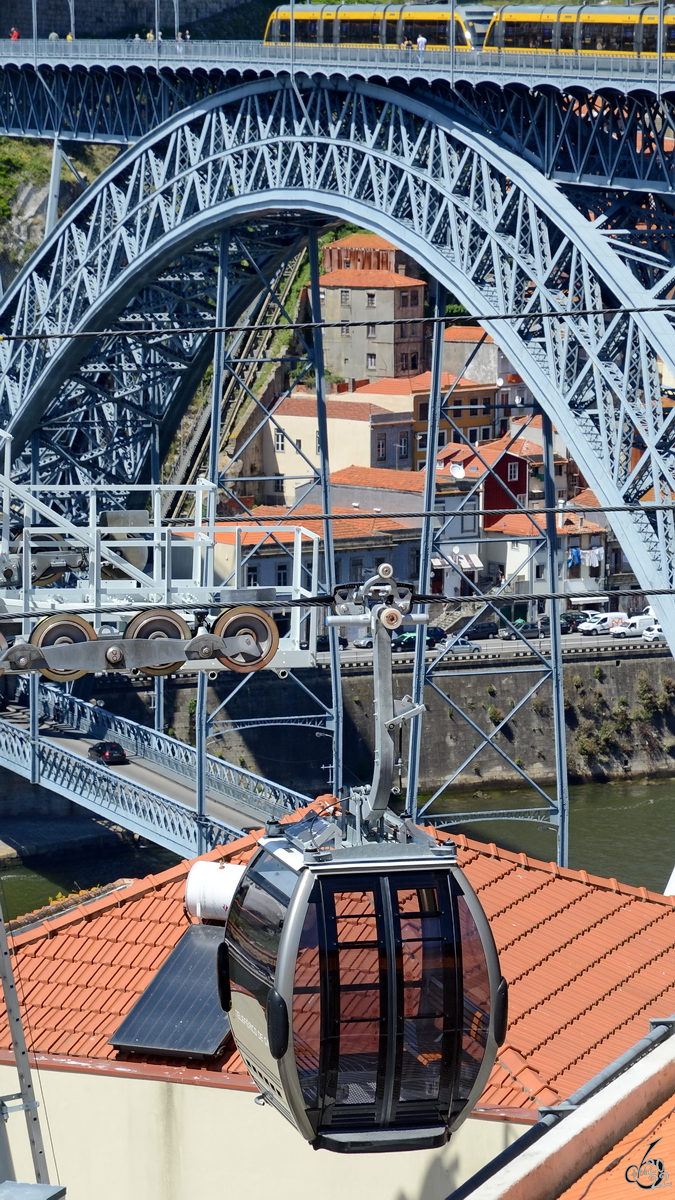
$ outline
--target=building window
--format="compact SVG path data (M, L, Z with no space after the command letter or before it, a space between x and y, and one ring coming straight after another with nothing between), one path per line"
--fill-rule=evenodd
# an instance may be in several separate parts
M288 564L278 564L276 568L276 587L284 587L288 586Z
M366 292L366 307L371 308L376 306L376 292Z
M410 337L417 337L419 334L419 327L416 322L411 324L410 329Z
M516 541L511 541L510 544L510 548L515 551L519 551L520 547L520 543Z
M321 451L320 442L320 435L318 430L317 429L316 436L316 454L320 456L320 449Z
M536 564L535 571L535 576L537 580L542 580L545 576L545 566L542 564Z
M508 482L513 482L518 480L519 476L519 464L516 462L508 462L508 474L507 476Z
M366 334L368 338L376 338L376 328L375 324L368 324L367 327Z
M247 567L246 578L247 582L246 586L250 587L254 587L258 586L258 566L255 564L249 564Z
M409 553L409 571L411 579L417 579L420 567L420 551L417 549L411 549Z
M344 257L343 262L343 268L346 269L350 269L351 265L351 261L350 257Z
M364 562L363 558L352 558L350 561L350 578L349 582L361 582L364 574Z
M296 451L300 452L302 448L302 442L299 438L295 440Z
M425 470L426 466L426 459L424 460L419 460L417 464L417 471L421 471Z
M410 365L412 370L418 370L418 353L413 353L410 357Z
M285 452L285 435L283 431L279 429L275 429L275 434L274 438L275 446L275 452Z
M463 439L462 433L458 429L453 431L452 439L453 443L462 443Z
M462 512L461 525L461 533L473 533L477 532L477 525L478 519L476 513L477 503L476 500L467 502Z
M491 406L489 398L484 400L483 409L483 415L490 415L491 411Z
M427 432L417 432L417 444L419 450L426 450L428 442L428 436Z
M470 402L469 413L469 417L476 417L478 414L478 402L477 398L471 398Z
M410 292L410 307L418 307L418 290L414 290Z
M377 366L377 361L376 354L370 352L367 356L367 370L376 370Z
M429 405L428 401L426 402L420 402L418 410L418 420L423 421L428 421L428 413Z
M325 305L325 289L320 289L319 292L320 305Z
M438 445L439 449L445 446L447 442L447 429L440 429L438 433Z
M477 427L473 427L468 430L470 444L476 444L478 441L479 430Z
M519 494L515 497L518 503L522 508L527 508L527 499L528 499L526 494Z
M562 464L556 464L555 467L555 475L558 476L562 476L563 474L563 468Z
M400 357L401 370L408 370L408 355L403 353Z
M386 460L387 455L386 446L386 435L383 435L377 438L377 457L378 461Z
M344 338L348 337L350 332L348 325L341 325L341 336Z
M490 440L492 434L492 430L490 426L486 427L481 427L481 440Z
M462 412L462 407L461 403L456 403L453 407L453 418L461 418Z
M409 452L409 441L408 432L400 434L398 445L398 454L400 459L408 458Z
M350 305L350 289L342 289L340 292L340 301L341 305Z
M409 293L406 291L402 291L400 295L400 308L407 308L409 305Z
M274 489L275 493L284 493L284 476L277 476L274 480Z

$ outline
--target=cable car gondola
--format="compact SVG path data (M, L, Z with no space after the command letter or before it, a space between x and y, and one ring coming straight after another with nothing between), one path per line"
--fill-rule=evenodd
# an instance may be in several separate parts
M478 899L456 861L453 844L380 842L348 847L317 845L317 833L328 823L313 816L261 840L260 850L241 878L229 912L219 966L221 995L241 1057L265 1099L277 1108L314 1147L347 1153L419 1149L441 1146L472 1109L485 1084L506 1028L506 991L490 929Z
M328 624L357 623L369 626L373 637L375 768L371 786L353 789L339 813L339 825L316 811L289 825L272 822L246 870L232 866L225 930L218 958L219 991L242 1059L265 1099L283 1113L313 1147L346 1153L420 1149L442 1146L470 1112L481 1093L505 1035L507 994L490 928L477 897L457 863L452 842L439 843L423 829L388 809L395 763L394 736L424 706L392 697L391 634L414 604L411 586L394 583L391 565L381 564L376 575L359 586L337 588Z

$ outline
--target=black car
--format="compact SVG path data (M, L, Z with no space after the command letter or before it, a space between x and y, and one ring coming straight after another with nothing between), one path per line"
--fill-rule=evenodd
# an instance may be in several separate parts
M88 751L88 757L107 766L127 764L128 760L124 750L120 744L112 741L106 741L93 744Z
M509 640L517 640L518 635L530 639L549 636L549 631L548 622L522 622L517 625L517 633L509 627L505 627L501 629L499 635L502 639Z
M329 639L328 635L318 635L316 641L316 652L328 652L330 648ZM340 649L346 649L349 643L346 637L340 636L338 639ZM309 649L309 642L306 640L300 643L300 648L305 649Z
M466 628L464 632L469 639L481 639L496 638L499 633L499 628L496 623L489 621L483 621L481 622L476 622Z
M416 644L417 634L417 630L404 630L393 637L393 645L392 649L397 652L405 652L414 651ZM428 627L426 630L425 646L427 650L435 649L447 636L446 632L438 627Z

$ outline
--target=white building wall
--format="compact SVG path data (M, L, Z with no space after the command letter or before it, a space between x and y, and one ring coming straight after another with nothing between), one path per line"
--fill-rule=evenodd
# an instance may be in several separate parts
M222 1200L406 1200L445 1200L450 1192L524 1132L527 1125L488 1120L469 1120L442 1150L350 1156L312 1150L276 1110L255 1104L253 1092L98 1074L92 1062L92 1072L42 1070L36 1083L51 1178L67 1185L67 1200ZM11 1114L7 1128L16 1179L34 1180L23 1113ZM5 1095L17 1091L16 1071L0 1066L0 1085Z

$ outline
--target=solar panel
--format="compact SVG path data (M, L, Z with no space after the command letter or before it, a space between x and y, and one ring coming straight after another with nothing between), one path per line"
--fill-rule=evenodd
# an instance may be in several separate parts
M209 1058L216 1056L230 1034L229 1019L220 1006L217 989L216 972L217 945L222 941L223 931L219 926L191 925L110 1039L110 1043L118 1050L159 1054L170 1056Z

